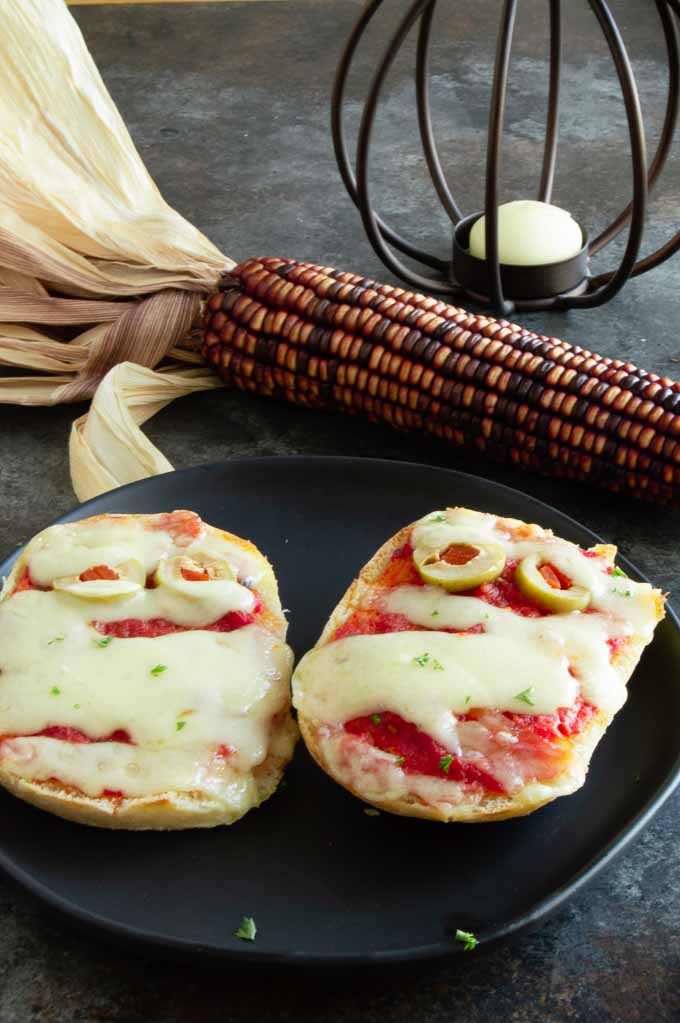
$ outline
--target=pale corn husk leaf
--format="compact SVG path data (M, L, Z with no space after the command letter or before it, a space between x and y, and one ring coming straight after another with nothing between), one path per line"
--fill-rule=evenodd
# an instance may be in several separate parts
M196 391L220 387L222 382L206 369L174 369L170 372L156 372L128 362L117 365L104 378L96 391L89 413L73 422L70 441L72 484L79 501L87 500L106 490L152 475L172 471L172 465L141 431L140 425L177 397Z
M72 477L79 497L91 495L171 466L144 437L138 425L174 397L220 384L205 369L179 369L177 361L160 375L150 371L170 354L178 361L201 367L193 331L200 314L201 296L214 288L220 275L235 264L165 202L143 164L93 62L79 30L62 0L0 0L0 365L24 368L37 375L0 378L0 402L48 405L96 396L90 425L87 416L75 422L71 444Z
M165 203L142 161L86 47L78 26L61 0L0 0L2 31L0 46L0 259L2 265L55 284L68 294L123 295L146 293L169 287L210 288L229 261L194 227ZM5 253L4 234L26 243L25 259L38 258L42 272L17 265L17 254Z

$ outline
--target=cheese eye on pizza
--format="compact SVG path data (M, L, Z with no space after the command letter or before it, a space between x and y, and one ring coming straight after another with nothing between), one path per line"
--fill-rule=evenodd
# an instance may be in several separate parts
M616 548L603 544L586 551L533 524L459 508L429 514L401 531L375 554L333 612L315 648L306 654L293 674L293 699L303 737L314 758L331 777L362 799L392 813L449 821L483 821L527 814L558 796L572 793L584 783L592 752L626 697L626 684L664 611L664 596L648 584L634 582L614 565Z
M180 511L151 515L103 515L46 529L26 546L4 586L0 600L0 783L20 798L61 816L98 826L143 829L203 827L234 822L273 793L292 754L298 732L290 712L289 682L293 664L275 577L268 560L250 543L204 523L195 512Z

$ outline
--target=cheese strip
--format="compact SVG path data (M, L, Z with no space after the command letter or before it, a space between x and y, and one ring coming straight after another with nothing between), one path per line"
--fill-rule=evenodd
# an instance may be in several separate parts
M204 794L218 800L226 807L242 813L255 802L256 785L251 775L234 769L231 764L208 750L146 750L119 743L78 744L44 737L25 737L5 740L0 743L0 756L14 774L31 781L46 781L54 777L63 785L74 786L87 795L97 797L105 790L124 793L125 797L135 798L173 791Z
M262 561L253 552L231 542L220 533L206 532L204 528L198 535L170 532L161 528L149 528L145 523L145 518L122 515L51 526L33 539L26 549L26 557L33 582L41 586L50 586L55 578L71 575L78 575L95 564L114 565L133 559L139 560L149 574L156 569L160 558L181 555L191 556L200 552L226 559L238 577L256 587L264 572Z
M476 635L454 636L440 632L402 632L371 636L351 636L309 652L298 665L294 679L294 706L307 717L320 721L343 721L386 709L402 715L452 750L457 750L454 713L463 714L469 706L523 711L529 708L516 696L530 688L533 713L552 713L560 706L571 706L577 694L577 682L569 672L569 664L559 643L528 647L513 637Z

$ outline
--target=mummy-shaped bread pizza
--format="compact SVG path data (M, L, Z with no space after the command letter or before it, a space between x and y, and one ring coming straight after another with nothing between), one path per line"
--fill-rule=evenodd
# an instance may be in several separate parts
M0 783L22 799L67 818L99 826L143 829L201 827L231 823L272 794L293 752L297 731L290 713L289 686L292 663L275 577L267 560L252 544L208 525L191 511L152 515L103 515L46 529L27 545L5 583L0 601Z
M390 812L447 821L482 821L524 815L583 784L592 752L626 697L627 682L664 611L664 596L648 584L634 582L614 565L615 547L602 545L586 551L535 525L459 508L429 514L388 541L367 564L334 611L316 647L303 658L293 676L293 692L302 734L312 755L330 776L362 799Z

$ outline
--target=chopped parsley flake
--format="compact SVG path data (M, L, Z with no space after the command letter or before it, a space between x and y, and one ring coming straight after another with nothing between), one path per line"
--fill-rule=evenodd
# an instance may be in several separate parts
M444 513L438 513L433 515L430 521L435 522L446 522L446 517Z
M52 687L50 691L50 695L55 696L61 695L61 691L59 687L55 685L55 686Z
M448 773L451 764L453 760L453 755L448 754L440 759L439 765L440 769L446 773Z
M52 645L59 642L64 641L65 638L64 635L58 635L49 641L47 645Z
M372 714L371 717L372 722L377 725L381 724L381 716L378 714Z
M630 597L632 594L630 590L623 591L623 590L614 589L612 592L617 595L619 595L625 597Z
M611 571L611 575L615 577L627 577L625 572L620 568L618 566L614 566Z
M534 702L532 698L531 698L534 691L535 686L531 686L517 694L513 697L514 699L525 703L530 706L534 706Z
M257 928L254 919L248 916L244 916L238 928L234 933L234 936L246 941L254 941L257 933Z
M468 695L465 697L464 704L466 706L470 703L471 699L471 697L472 696Z
M369 807L365 807L363 810L364 814L371 817L376 817L380 815L380 813L377 809Z
M424 653L414 658L413 661L417 666L422 667L429 665L431 666L433 670L444 670L443 666L439 660L433 657L427 652Z
M157 677L164 673L167 669L167 666L161 664L157 664L150 670L150 674Z
M455 933L455 940L463 944L464 951L471 951L475 949L479 943L477 939L472 932L463 931L458 928Z
M106 648L111 644L113 640L113 636L108 636L99 640L95 640L95 645L100 648Z
M179 720L177 721L176 722L176 729L177 731L181 731L185 726L187 721Z
M395 763L398 767L399 766L403 765L405 761L405 757L404 756L400 756L395 759Z
M78 703L77 703L73 705L73 709L80 709L81 705Z
M431 612L431 617L434 617L439 616L440 612L436 609Z

